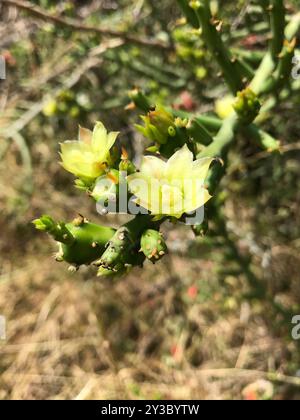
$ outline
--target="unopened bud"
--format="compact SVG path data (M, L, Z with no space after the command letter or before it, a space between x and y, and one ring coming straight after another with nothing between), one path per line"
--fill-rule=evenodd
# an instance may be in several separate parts
M236 101L233 105L234 110L238 115L243 123L248 125L257 117L261 108L261 104L257 96L250 88L246 88L244 91L238 92Z

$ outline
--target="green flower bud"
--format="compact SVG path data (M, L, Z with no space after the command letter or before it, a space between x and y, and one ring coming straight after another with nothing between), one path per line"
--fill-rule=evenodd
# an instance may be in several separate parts
M89 192L94 186L94 181L90 180L91 179L77 178L74 183L76 188L82 191Z
M189 5L192 9L197 10L201 7L201 2L198 0L191 0L189 3Z
M174 130L176 135L174 119L171 113L167 112L163 107L159 106L147 113L147 116L140 116L146 126L137 125L135 126L144 136L157 143L162 144L166 144L170 135L170 129L174 136Z
M168 129L168 133L170 137L175 137L176 135L176 128L175 130L174 126L170 126Z
M56 100L53 99L46 103L43 108L43 113L46 117L50 117L56 114L58 109Z
M119 164L119 171L121 172L125 172L129 175L130 175L136 172L136 168L132 161L129 160L127 154L126 155L122 155L122 158Z
M132 89L134 90L130 91L128 95L129 97L132 101L135 106L142 111L148 113L151 107L147 97L143 94L143 92L138 89Z
M51 217L47 215L43 215L41 218L37 219L32 222L38 230L44 231L50 234L56 241L71 245L74 243L75 239L72 234L69 230L65 223L61 222L56 223Z
M237 93L237 98L234 104L232 105L235 111L238 115L243 123L247 125L254 121L259 114L261 108L261 104L257 96L250 88L246 88L246 89Z
M185 128L187 127L189 122L188 118L183 118L185 119L178 117L175 120L175 126L178 128Z
M142 234L141 241L141 250L148 259L154 263L161 259L167 252L167 246L161 233L157 231L152 229L148 229Z

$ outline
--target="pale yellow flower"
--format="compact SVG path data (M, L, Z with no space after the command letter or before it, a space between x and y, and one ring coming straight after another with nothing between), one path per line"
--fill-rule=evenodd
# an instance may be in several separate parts
M179 218L185 213L190 213L204 205L211 197L204 185L213 158L204 158L194 161L192 152L185 145L170 158L167 162L155 156L145 156L143 159L140 172L128 176L127 180L130 191L136 196L136 203L148 210L158 219L166 215Z
M217 114L221 119L225 119L235 112L234 111L233 105L235 102L236 98L231 95L228 95L224 97L215 101L215 111Z
M61 152L62 166L68 171L80 178L95 179L104 173L106 164L110 157L110 150L114 144L119 133L115 132L107 133L107 130L101 122L97 122L94 128L93 132L87 129L80 127L79 132L79 141L67 141L61 144Z

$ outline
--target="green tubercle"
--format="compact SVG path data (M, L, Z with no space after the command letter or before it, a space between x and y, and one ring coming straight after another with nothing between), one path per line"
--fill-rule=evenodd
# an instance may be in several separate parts
M206 219L200 224L194 225L193 224L192 229L196 237L202 237L206 235L209 229L209 227L208 220Z
M141 239L141 250L146 257L148 259L154 263L161 259L167 252L167 246L162 235L158 230L148 229L142 234Z

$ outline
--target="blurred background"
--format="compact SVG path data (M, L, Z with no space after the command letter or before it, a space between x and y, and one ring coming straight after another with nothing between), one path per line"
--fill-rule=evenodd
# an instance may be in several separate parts
M120 142L138 163L147 141L133 128L139 121L139 112L129 106L128 90L142 87L155 103L163 103L193 113L213 112L215 100L227 94L217 67L203 43L184 22L175 0L157 0L16 1L18 8L3 0L0 4L0 54L6 61L6 79L0 82L0 312L7 320L6 340L0 341L0 399L289 399L300 399L300 365L299 342L291 339L292 317L300 313L300 211L299 167L300 147L299 92L288 91L285 100L264 117L263 127L282 142L282 154L269 154L241 137L230 157L230 165L221 187L226 225L222 234L214 228L213 219L207 237L194 239L194 233L184 226L163 226L171 254L156 265L147 264L143 270L135 269L126 277L115 281L97 280L94 269L86 268L71 274L66 265L54 262L55 245L51 239L34 230L31 220L45 213L62 220L72 220L78 212L98 223L117 226L125 217L99 216L92 201L74 187L73 178L59 166L59 141L77 138L78 124L92 129L96 120L102 120L110 131L121 130ZM212 2L220 11L225 37L237 51L244 51L254 68L264 54L269 35L258 1L227 1L225 9L223 2ZM297 12L296 1L286 1L289 12ZM258 292L261 284L266 292L262 297Z

